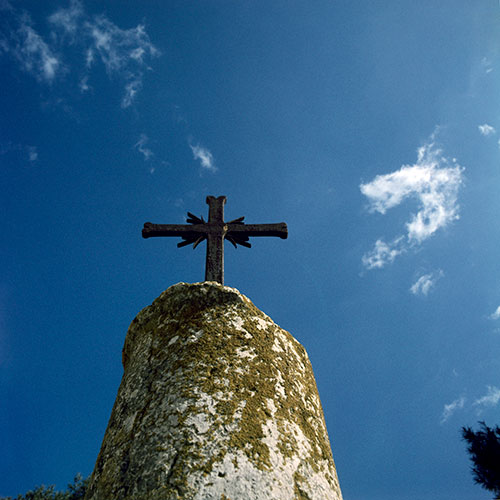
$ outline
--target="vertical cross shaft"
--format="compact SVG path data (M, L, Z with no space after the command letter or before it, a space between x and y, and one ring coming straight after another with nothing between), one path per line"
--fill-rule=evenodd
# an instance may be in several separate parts
M224 205L226 201L226 196L221 196L217 198L213 196L208 196L206 201L209 206L208 228L207 235L206 266L205 281L215 281L222 284L224 283L224 239L228 228L224 221Z

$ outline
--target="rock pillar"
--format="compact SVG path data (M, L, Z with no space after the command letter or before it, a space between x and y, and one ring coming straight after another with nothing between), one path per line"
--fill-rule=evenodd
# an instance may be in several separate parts
M321 406L310 362L304 348L290 334L279 327L236 290L213 282L173 285L134 319L128 331L123 351L124 373L85 500L152 500L156 499L223 500L342 500Z

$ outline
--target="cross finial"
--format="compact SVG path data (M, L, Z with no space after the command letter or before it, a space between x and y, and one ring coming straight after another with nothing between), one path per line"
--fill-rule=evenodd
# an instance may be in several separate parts
M240 245L250 248L249 238L255 236L273 236L286 239L288 235L286 223L248 225L243 222L244 216L229 222L224 222L224 205L226 201L226 196L207 196L206 202L209 206L208 222L204 221L203 217L199 218L188 211L187 225L169 224L171 225L145 223L141 234L144 238L164 236L180 236L184 240L176 245L180 247L192 244L194 249L202 240L207 240L206 267L205 280L224 284L224 239L228 240L236 247Z

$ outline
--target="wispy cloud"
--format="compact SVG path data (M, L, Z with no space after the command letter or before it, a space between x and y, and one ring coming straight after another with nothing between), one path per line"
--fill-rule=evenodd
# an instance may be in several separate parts
M27 145L19 144L15 144L11 142L6 142L4 143L0 143L0 155L4 155L13 152L17 152L25 161L29 161L31 163L35 163L38 159L38 150L36 146Z
M457 193L462 182L463 168L453 160L449 160L442 155L442 151L435 146L434 133L429 142L418 149L417 163L410 165L404 165L397 171L387 174L376 176L371 182L359 185L361 192L368 198L370 205L370 211L385 214L389 209L401 204L404 200L412 198L417 200L419 204L419 209L406 224L406 235L401 235L393 239L392 243L385 243L383 239L378 239L373 250L363 256L363 264L369 269L380 268L394 260L397 255L403 253L411 247L418 245L431 236L439 229L444 227L454 220L459 218L458 214Z
M146 161L150 159L150 158L154 156L154 154L151 149L146 146L149 141L149 139L147 135L143 133L140 136L139 140L137 142L134 146L134 148L138 150L144 157Z
M443 424L458 410L463 408L466 400L463 396L448 404L444 405L444 408L442 413L440 422Z
M490 407L496 406L500 401L500 389L494 386L487 386L487 394L484 396L474 401L473 405L481 408Z
M190 147L193 153L194 160L199 160L202 168L213 173L217 171L217 168L214 161L212 153L207 149L199 145L194 145L194 146L190 144Z
M145 72L151 69L147 61L160 55L159 51L151 42L143 24L129 29L121 29L104 15L91 16L86 13L81 0L71 0L68 6L59 8L48 17L49 33L45 38L35 30L28 14L24 11L17 11L10 6L5 11L8 22L3 22L0 38L0 53L9 54L18 61L21 67L40 81L52 83L63 74L79 74L76 84L82 93L89 89L90 71L99 60L104 66L109 76L122 81L124 91L120 105L125 108L133 104L142 85ZM80 68L69 68L63 62L62 55L71 44L77 47L82 56Z
M500 306L488 317L493 320L497 320L500 319Z
M79 84L79 88L82 93L89 91L91 88L88 83L88 75L85 75L85 76L81 78Z
M406 251L403 237L399 237L391 242L387 243L382 240L377 240L372 251L366 253L362 258L362 262L365 267L369 269L382 268L387 264L393 262L396 257Z
M60 9L50 16L49 20L55 28L59 28L64 34L73 36L77 33L81 35L85 58L85 69L88 73L97 60L101 61L104 65L108 74L118 76L125 81L124 92L120 105L125 108L130 106L134 101L139 90L141 89L144 71L150 69L147 63L148 59L159 56L160 52L151 42L143 24L129 29L121 29L104 15L95 16L91 18L84 13L81 2L77 0L72 0L69 7Z
M422 295L427 296L430 290L434 287L436 283L444 274L442 270L441 270L427 274L424 274L418 278L416 282L411 286L410 291L415 295Z
M33 76L37 81L51 84L55 79L63 70L63 65L59 56L56 55L54 50L47 44L34 28L30 16L26 13L17 13L12 7L5 10L5 15L1 24L0 47L0 53L4 53L9 55L18 62L19 66L25 71Z
M121 101L121 107L126 108L130 106L134 102L136 95L142 86L142 78L137 78L128 82L125 86L125 91Z
M486 124L480 125L479 124L478 129L482 136L489 136L494 134L496 133L496 129L492 126L488 124L484 123Z
M478 415L479 415L487 408L496 407L500 402L500 389L495 386L487 386L487 393L483 396L476 399L471 403L467 405L469 409L475 408ZM444 408L442 413L440 422L443 424L458 410L464 409L467 399L463 396L444 406Z
M75 36L80 29L81 22L84 17L84 11L81 2L77 0L71 0L68 8L60 8L48 17L48 21L53 25L59 28L63 34L71 37L71 41L73 41Z
M486 74L491 73L493 70L493 65L491 61L488 57L483 57L481 61L481 66Z
M125 93L122 99L122 107L127 107L131 105L142 85L143 73L145 69L150 69L146 62L148 58L159 56L159 50L151 43L144 26L141 24L134 28L126 30L121 29L102 15L85 22L84 26L92 41L91 46L86 49L86 67L90 68L94 62L96 53L104 65L108 74L119 74L126 80Z
M27 146L28 160L33 163L34 162L38 160L38 151L36 147L34 146Z

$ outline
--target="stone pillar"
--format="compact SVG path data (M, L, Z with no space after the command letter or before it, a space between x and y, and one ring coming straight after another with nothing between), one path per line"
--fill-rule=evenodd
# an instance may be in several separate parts
M338 500L342 498L311 364L303 347L235 289L212 282L195 284L182 283L172 286L134 319L128 331L123 351L124 373L85 500L152 500L156 499L223 500Z

